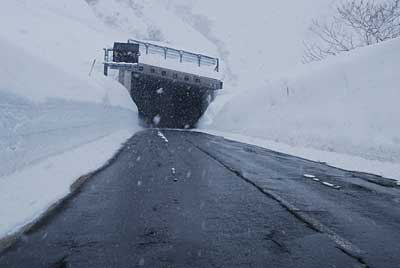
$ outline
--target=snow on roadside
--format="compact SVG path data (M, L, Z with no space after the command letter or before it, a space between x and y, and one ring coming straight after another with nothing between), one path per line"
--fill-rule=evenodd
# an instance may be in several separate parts
M40 0L36 1L24 0L5 0L0 11L0 49L2 53L0 69L0 162L0 240L4 235L14 233L20 227L30 222L61 198L68 194L70 185L81 176L100 167L116 152L122 143L139 129L137 119L137 110L126 89L114 80L103 76L102 71L102 48L116 40L127 38L122 35L109 29L97 18L84 0ZM90 67L96 58L96 62L93 72L89 75Z
M80 176L94 171L106 163L115 154L117 150L132 134L137 129L133 128L132 129L122 130L102 138L95 140L76 148L43 161L37 164L24 169L21 171L0 179L0 213L1 217L0 226L0 238L14 233L27 224L31 222L47 210L52 205L69 193L71 184L75 182Z
M96 19L89 6L82 0L62 0L58 1L42 0L33 2L26 0L5 1L0 10L0 24L6 27L0 31L0 49L3 53L0 68L0 158L2 162L0 169L0 179L29 165L76 147L96 138L108 135L121 129L128 129L133 125L137 125L137 113L136 108L126 89L115 81L102 75L101 61L97 61L96 68L89 77L90 61L97 55L101 55L103 46L113 39L115 35L111 30L109 35L102 31L102 22Z
M200 130L202 132L223 137L227 139L254 145L271 150L299 157L313 161L325 163L332 166L351 171L358 171L382 176L386 178L397 180L400 185L400 163L395 163L373 160L369 160L361 157L319 150L303 147L294 147L283 143L279 143L269 140L236 134L210 130Z
M85 102L73 102L60 99L54 99L41 103L32 102L18 95L0 91L0 163L0 180L5 176L11 174L37 162L75 148L92 140L105 136L122 129L126 129L138 125L136 114L132 111L124 108L110 107L105 105Z
M209 131L216 131L270 141L266 144L287 144L288 151L303 155L302 150L308 156L341 167L381 174L399 179L400 151L400 139L399 122L400 107L397 102L400 97L398 86L399 77L398 73L400 58L398 51L400 38L377 45L353 51L320 63L300 66L291 73L282 75L270 80L265 86L219 97L211 106L202 120L201 129Z

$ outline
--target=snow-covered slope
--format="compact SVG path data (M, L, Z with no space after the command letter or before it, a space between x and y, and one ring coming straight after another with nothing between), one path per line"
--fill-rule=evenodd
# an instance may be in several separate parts
M3 3L0 12L0 22L2 26L0 33L0 48L2 52L2 62L0 88L1 90L15 93L31 100L42 101L50 97L101 103L104 97L108 92L111 103L128 108L132 107L130 100L126 98L126 92L116 83L111 83L100 75L102 55L102 48L119 37L113 32L106 32L100 21L95 18L87 4L80 0L62 0L57 2L44 0L34 1L20 0L16 1L8 0ZM92 61L97 60L96 68L97 72L93 72L93 76L88 77Z
M86 0L90 5L98 17L108 26L121 33L124 33L131 38L155 41L160 41L164 43L168 43L179 49L187 50L205 54L216 54L216 49L215 45L185 22L178 16L172 12L164 8L163 1L151 0Z
M229 98L219 98L209 111L203 122L203 128L210 129L268 140L296 147L307 148L353 156L368 160L385 162L400 166L400 108L397 101L400 97L398 72L400 59L399 52L400 38L382 44L361 49L318 63L300 66L292 72L271 80L262 87L247 89ZM364 166L369 171L400 179L400 168L392 169L370 169ZM351 169L351 164L345 166ZM358 168L356 163L353 168ZM327 161L322 157L321 161Z
M308 28L312 19L329 13L337 0L300 0L296 1L288 0L254 0L250 1L212 0L157 0L171 10L205 37L216 45L227 73L225 80L228 86L227 91L245 90L262 85L275 73L285 71L300 62L303 54L303 41L308 34Z

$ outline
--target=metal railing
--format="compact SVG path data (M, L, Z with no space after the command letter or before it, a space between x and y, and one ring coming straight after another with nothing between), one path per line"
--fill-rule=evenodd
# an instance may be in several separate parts
M211 66L215 66L214 70L219 73L219 59L204 55L182 50L175 49L170 47L162 46L154 44L147 42L140 41L132 39L128 39L128 43L132 43L139 44L140 51L147 55L150 54L155 54L162 55L166 61L168 59L173 59L178 60L182 63L183 62L191 62L196 63L200 68L202 65Z

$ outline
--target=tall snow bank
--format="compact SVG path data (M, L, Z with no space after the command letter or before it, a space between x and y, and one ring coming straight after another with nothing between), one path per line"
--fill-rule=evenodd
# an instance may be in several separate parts
M0 50L2 54L0 68L0 158L2 162L0 169L0 177L10 174L44 159L66 151L109 134L122 128L131 129L131 125L137 125L135 107L126 89L115 81L102 75L101 56L103 46L113 39L103 31L102 22L97 19L87 4L81 0L63 0L55 2L48 0L34 1L21 0L17 1L4 1L0 10ZM94 58L98 62L90 77L89 73Z
M0 237L11 234L35 218L60 198L68 194L70 184L80 176L101 166L110 158L126 139L130 137L138 128L136 108L126 89L113 80L102 75L102 48L116 40L126 40L125 36L109 29L94 15L90 7L82 0L6 0L1 2L0 15L0 49L1 53L0 78ZM89 75L93 60L97 60L93 72Z
M400 107L397 102L400 98L399 81L400 56L398 52L400 45L400 38L378 45L357 50L323 62L310 65L304 65L300 67L290 75L283 75L279 78L270 80L264 87L246 88L234 95L217 99L203 120L202 128L215 130L270 140L298 147L302 147L357 156L367 159L400 163Z

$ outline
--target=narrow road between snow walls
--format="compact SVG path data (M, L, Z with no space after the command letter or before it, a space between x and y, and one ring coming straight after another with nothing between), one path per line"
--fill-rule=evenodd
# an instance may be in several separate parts
M306 268L337 267L364 267L398 268L400 263L400 188L384 183L385 179L378 180L366 179L358 174L246 144L230 141L220 137L189 131L151 129L139 132L131 138L109 166L96 173L84 183L76 194L66 201L55 211L37 223L9 248L0 253L0 268L122 267L302 267Z

